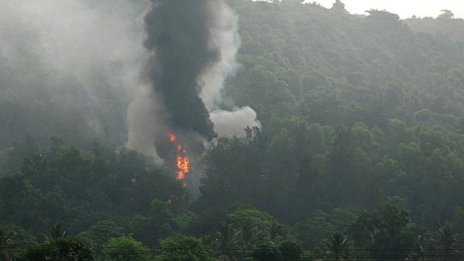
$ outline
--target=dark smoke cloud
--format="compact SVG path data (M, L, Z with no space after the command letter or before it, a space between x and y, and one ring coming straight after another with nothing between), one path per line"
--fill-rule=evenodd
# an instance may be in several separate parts
M213 4L214 0L152 0L153 8L145 17L147 37L145 47L152 53L147 69L148 77L165 107L170 115L169 120L173 127L195 132L211 140L215 135L208 111L199 95L201 88L198 83L198 79L204 72L208 68L217 62L219 58L219 50L210 46L210 28L216 24L218 17L214 15Z

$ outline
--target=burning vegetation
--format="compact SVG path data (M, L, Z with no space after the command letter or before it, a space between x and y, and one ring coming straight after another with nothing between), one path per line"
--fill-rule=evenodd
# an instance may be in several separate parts
M182 146L178 141L176 135L171 133L170 135L169 133L169 140L171 144L175 145L176 149L176 161L177 175L177 179L183 182L184 186L186 186L186 180L185 182L186 174L190 172L190 159L187 154L187 150L184 148Z

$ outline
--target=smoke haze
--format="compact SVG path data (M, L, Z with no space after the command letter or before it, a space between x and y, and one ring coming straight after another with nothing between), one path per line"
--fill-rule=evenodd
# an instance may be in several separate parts
M12 133L0 133L4 138L29 133L42 141L47 141L51 133L56 133L70 143L77 143L90 137L103 137L119 145L126 142L126 146L153 158L157 162L162 163L155 147L156 142L165 139L166 133L173 129L183 133L196 133L209 140L216 136L245 136L244 128L258 126L255 112L249 107L235 108L231 111L223 110L222 92L226 79L234 75L239 66L236 61L236 55L240 46L237 17L223 0L174 0L166 1L86 0L78 1L68 0L16 1L0 0L0 80L1 90L0 109L13 112L3 114L2 122L11 126ZM14 89L21 97L8 97L8 89Z
M448 9L453 11L457 17L464 18L464 2L460 0L448 0L434 1L412 0L405 1L403 0L345 0L341 1L346 5L347 10L352 13L361 14L365 14L366 10L374 9L385 10L398 14L402 18L408 18L414 15L420 17L435 17L440 14L442 9ZM329 9L335 1L333 0L319 0L318 2ZM305 2L314 2L309 0Z
M165 127L166 120L164 119L165 111L161 103L153 93L153 91L150 86L144 85L138 85L139 87L133 101L129 107L127 116L128 120L128 138L127 147L137 151L153 159L156 163L160 164L164 162L159 156L155 146L156 141L162 139L161 134L166 132Z
M0 61L0 82L3 99L12 99L8 95L8 89L15 89L15 93L21 93L21 97L17 97L23 104L13 103L19 108L7 107L15 113L4 115L17 115L13 118L1 121L29 133L42 140L47 140L50 133L56 133L69 142L83 141L83 137L106 137L119 143L123 142L126 136L126 127L125 112L130 101L133 84L131 75L137 74L143 60L144 50L141 44L143 40L143 15L148 6L148 1L129 1L119 0L113 1L75 0L26 0L18 1L0 0ZM23 135L14 133L3 133L7 136ZM39 116L46 114L47 118Z

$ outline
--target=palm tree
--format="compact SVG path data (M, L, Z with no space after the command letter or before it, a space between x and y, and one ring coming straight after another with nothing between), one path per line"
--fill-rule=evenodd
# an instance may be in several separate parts
M329 258L332 258L337 261L345 260L349 260L349 254L348 252L350 243L347 237L337 232L336 231L329 239L325 244L327 250L326 253Z
M272 223L270 227L268 229L268 235L269 239L276 242L279 241L283 241L287 234L288 234L285 226L282 225L277 223Z
M461 257L462 259L462 253L455 249L456 237L454 233L453 233L451 225L447 224L442 227L438 229L437 238L435 241L437 242L439 246L437 255L445 260L460 260Z
M65 229L64 229L62 224L61 223L57 223L59 224L54 225L51 230L51 235L50 239L56 239L63 238L68 236L68 231Z
M9 245L10 247L13 242L13 240L9 237L12 235L7 235L4 231L0 230L0 261L10 261L12 260L9 255L8 251Z
M220 251L220 257L219 255L220 260L228 261L232 261L241 260L238 254L241 250L240 246L241 244L241 230L235 228L234 224L221 224L218 231L216 236L217 246Z

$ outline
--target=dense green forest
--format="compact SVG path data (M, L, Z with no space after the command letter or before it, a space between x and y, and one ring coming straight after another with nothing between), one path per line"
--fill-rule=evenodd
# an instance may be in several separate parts
M100 112L105 122L103 134L92 132L71 106L94 106L79 103L79 94L70 100L69 93L51 92L57 83L30 103L21 100L34 95L34 79L24 78L19 88L2 81L0 92L0 260L109 260L278 260L385 260L394 258L402 260L462 260L464 256L464 40L464 20L454 18L448 11L436 18L413 18L402 20L395 14L373 9L365 15L350 15L339 1L329 10L315 3L302 5L295 0L272 3L228 0L239 18L242 45L238 57L241 67L236 75L227 82L224 94L240 106L250 105L257 113L263 128L246 129L246 138L220 138L200 159L206 168L197 196L192 196L171 170L159 167L137 152L123 149L125 97L115 101L117 110ZM0 77L8 80L8 64L0 59Z

